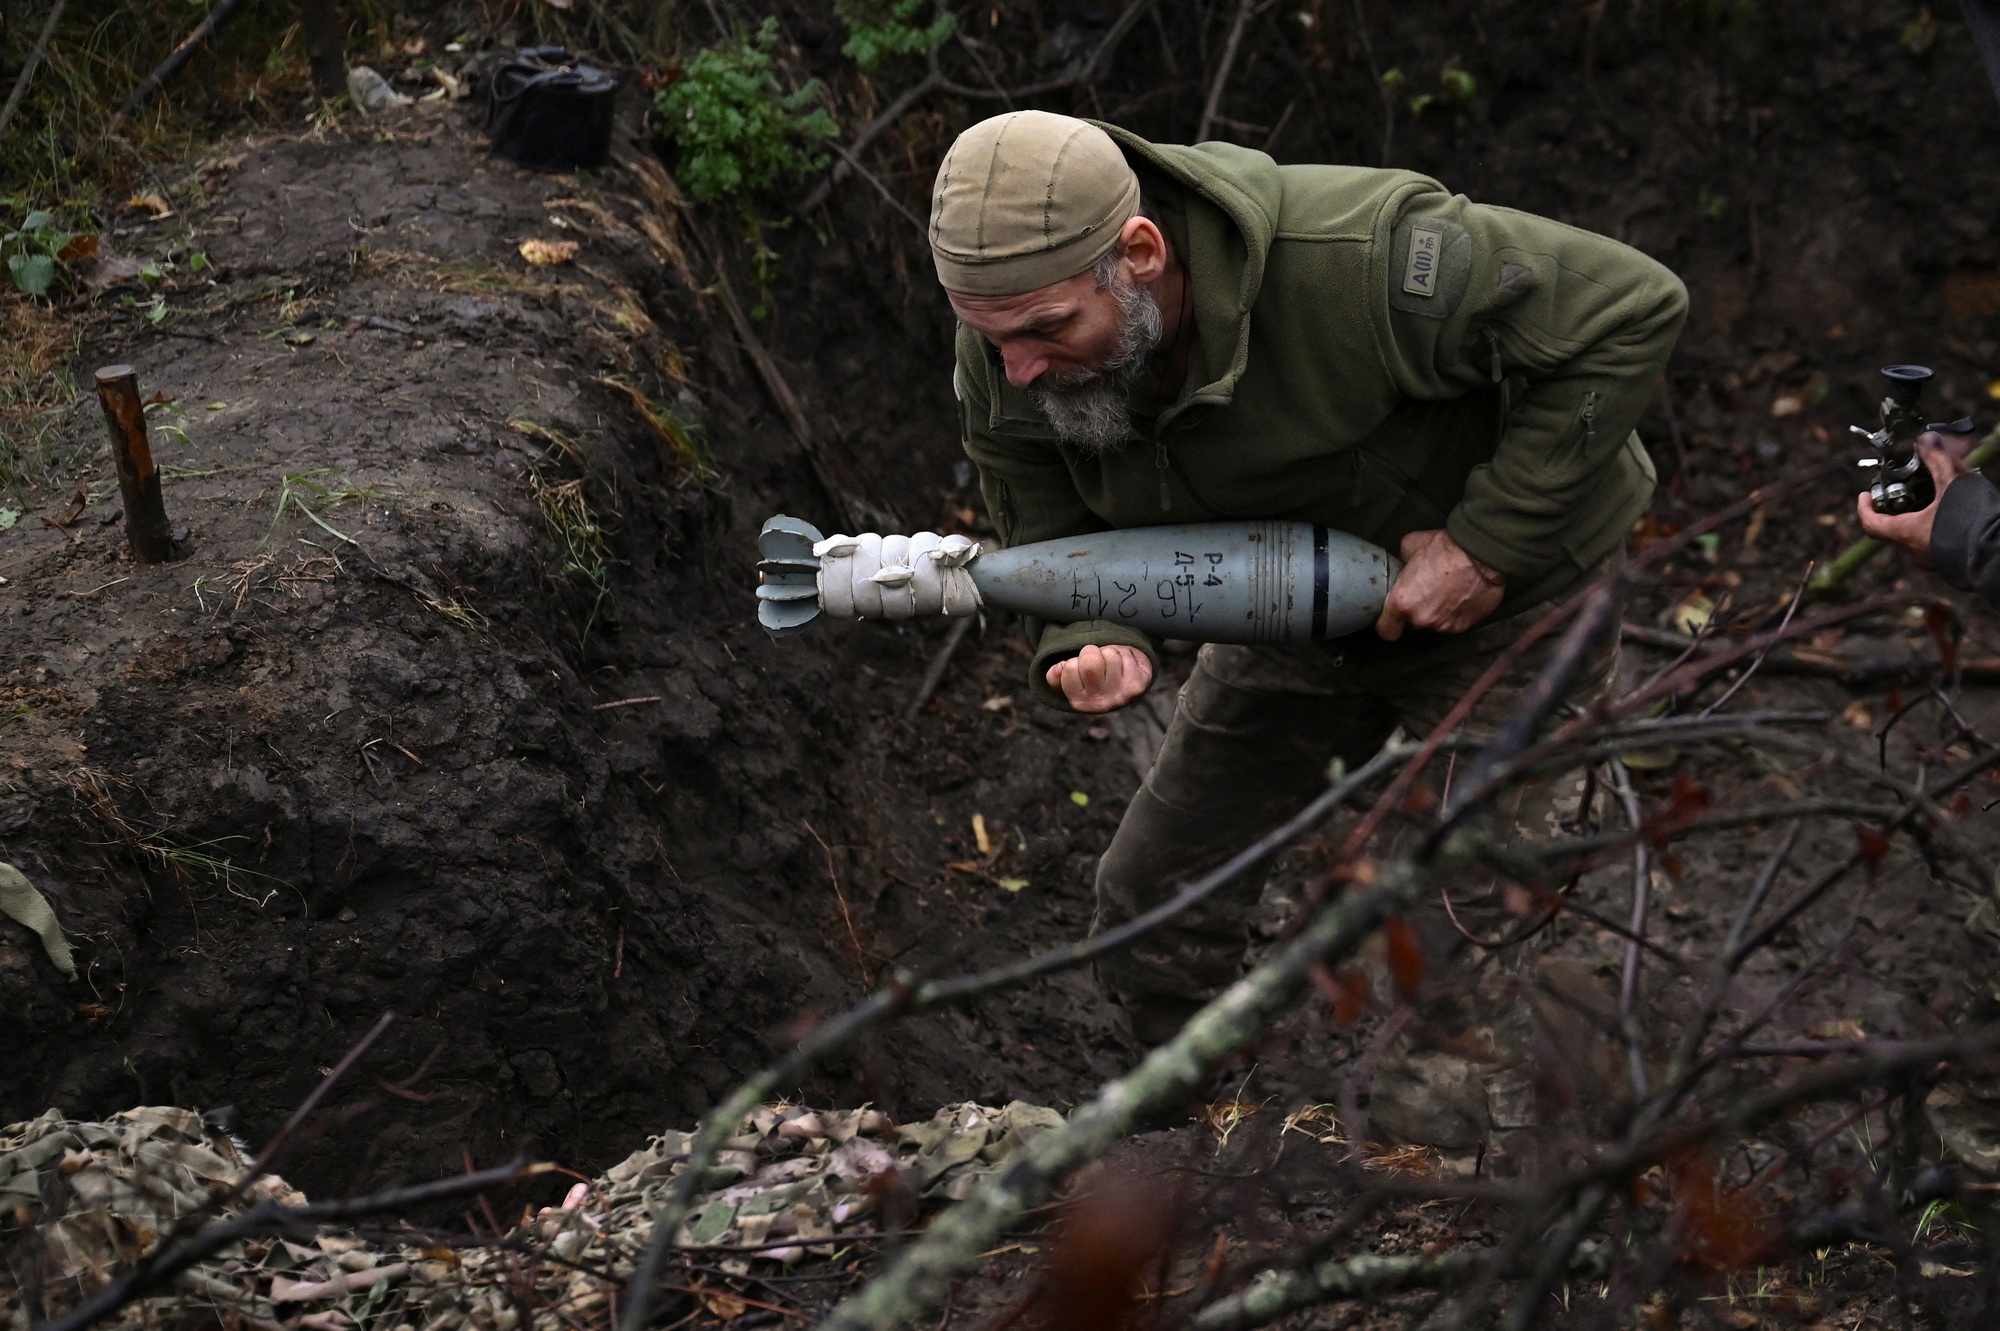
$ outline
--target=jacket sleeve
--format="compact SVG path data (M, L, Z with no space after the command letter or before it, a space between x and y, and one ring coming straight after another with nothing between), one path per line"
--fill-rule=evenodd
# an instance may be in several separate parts
M1436 191L1417 194L1378 226L1376 252L1385 262L1374 283L1384 362L1397 388L1410 397L1437 398L1518 379L1493 459L1472 471L1459 505L1448 515L1447 530L1468 553L1518 584L1550 570L1566 553L1571 534L1592 524L1583 512L1627 447L1685 320L1686 288L1669 269L1626 245L1566 225Z
M977 334L961 325L957 336L954 386L960 402L963 448L977 468L989 515L1005 547L1104 530L1109 526L1086 506L1054 441L998 436L991 429L994 392L989 359ZM1160 670L1156 646L1148 636L1126 625L1100 619L1058 625L1024 616L1024 625L1033 654L1027 684L1038 702L1063 710L1072 710L1064 696L1046 682L1047 671L1057 662L1075 655L1086 645L1135 647L1146 655L1156 678Z
M1959 477L1946 490L1939 504L1932 531L1931 556L1938 573L1954 586L1974 591L1989 607L2000 608L2000 489L1979 473Z

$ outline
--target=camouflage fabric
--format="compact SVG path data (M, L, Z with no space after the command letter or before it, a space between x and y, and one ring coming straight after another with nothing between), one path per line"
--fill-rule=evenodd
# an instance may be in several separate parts
M1351 770L1371 758L1399 727L1427 735L1504 648L1548 608L1538 606L1456 636L1414 631L1393 644L1364 631L1337 642L1290 647L1204 646L1180 698L1158 756L1098 865L1095 928L1112 925L1151 908L1297 811L1325 787L1329 764L1337 758ZM1198 908L1097 966L1101 983L1130 1013L1135 1037L1149 1045L1165 1040L1195 1010L1233 981L1241 971L1248 942L1248 916L1260 897L1266 871L1244 873ZM1480 703L1466 725L1467 734L1484 735L1511 713L1554 647L1550 637L1525 654ZM1558 814L1553 802L1579 785L1548 782L1529 789L1506 814L1528 836ZM1616 672L1617 651L1610 645L1573 682L1565 707L1579 707L1605 687Z
M601 1319L652 1237L654 1209L684 1169L691 1132L665 1131L598 1178L573 1186L561 1206L543 1208L489 1248L444 1248L422 1241L375 1243L323 1228L307 1243L270 1238L246 1241L182 1274L174 1291L129 1305L101 1325L129 1331L175 1331L242 1323L343 1331L359 1326L451 1331L563 1331ZM1055 1110L1016 1101L1000 1108L966 1103L941 1108L927 1121L899 1125L875 1109L816 1110L780 1103L749 1114L703 1179L690 1218L675 1237L697 1264L740 1275L843 1252L843 1238L902 1226L967 1195L1025 1144L1063 1121ZM143 1107L100 1123L67 1121L58 1111L0 1130L0 1186L13 1227L1 1234L0 1329L26 1331L41 1317L59 1314L130 1266L173 1221L201 1206L240 1174L245 1162L237 1145L185 1109ZM307 1199L270 1177L247 1191L245 1205L269 1198L299 1206ZM710 1312L727 1319L746 1307L722 1284L698 1293ZM523 1265L522 1252L546 1254Z
M775 1246L761 1257L790 1264L811 1250L825 1256L833 1246L811 1242L880 1224L874 1181L901 1174L916 1203L962 1200L1019 1147L1063 1120L1056 1111L1016 1101L999 1110L969 1102L940 1109L928 1122L896 1126L880 1110L812 1111L797 1107L761 1109L747 1120L703 1180L709 1190L676 1237L686 1246L754 1247L796 1236L800 1245ZM676 1177L691 1135L670 1132L607 1173L611 1183Z
M48 1315L67 1310L109 1281L174 1224L228 1190L248 1164L236 1143L191 1111L172 1107L144 1107L125 1111L104 1122L73 1122L53 1108L37 1119L0 1128L0 1215L21 1229L5 1250L12 1288L35 1287ZM304 1204L304 1196L273 1175L247 1188L242 1207L273 1199L288 1205ZM26 1330L26 1307L0 1287L0 1320Z

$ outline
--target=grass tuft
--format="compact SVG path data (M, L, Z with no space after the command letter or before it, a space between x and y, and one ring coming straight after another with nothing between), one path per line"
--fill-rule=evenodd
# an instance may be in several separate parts
M592 594L592 602L579 637L586 639L610 597L610 570L603 529L589 506L583 478L556 483L531 470L530 476L545 522L561 547L562 561L556 576L581 580Z

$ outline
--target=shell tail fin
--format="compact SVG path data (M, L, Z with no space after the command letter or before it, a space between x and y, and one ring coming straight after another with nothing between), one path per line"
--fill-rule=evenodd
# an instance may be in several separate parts
M824 537L814 526L798 519L780 515L770 518L760 530L757 599L757 621L771 636L782 638L802 633L821 614L818 574L821 562L812 549Z

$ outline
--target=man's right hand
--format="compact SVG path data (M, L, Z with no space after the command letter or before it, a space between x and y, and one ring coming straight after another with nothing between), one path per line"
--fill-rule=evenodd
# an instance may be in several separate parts
M1858 495L1857 506L1861 525L1867 536L1903 547L1928 567L1932 532L1938 507L1937 501L1917 512L1892 515L1881 514L1874 509L1869 492L1863 491ZM1954 481L1968 472L1963 460L1970 441L1957 437L1948 438L1935 432L1925 432L1916 442L1916 449L1932 477L1939 500Z
M1153 676L1151 661L1141 650L1125 645L1100 646L1086 645L1075 657L1062 660L1051 666L1046 675L1049 685L1060 692L1076 712L1093 714L1108 712L1125 706L1144 694L1151 685Z

